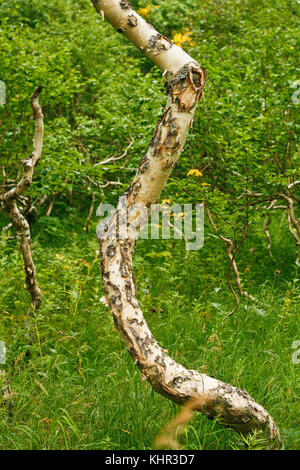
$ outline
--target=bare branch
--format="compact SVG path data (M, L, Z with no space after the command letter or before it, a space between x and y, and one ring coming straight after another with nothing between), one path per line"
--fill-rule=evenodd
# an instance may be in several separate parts
M267 249L270 257L273 257L271 249L272 245L272 242L270 234L268 229L272 219L270 215L268 214L264 222L264 232L268 242ZM275 209L276 208L275 204L277 203L277 199L274 199L266 209L269 210Z
M300 180L296 180L298 181L295 181L289 184L288 187L289 190L295 186L295 185L300 184Z
M100 162L98 162L93 166L104 165L110 162L119 160L125 157L127 154L129 150L132 146L135 140L136 139L132 138L129 144L121 156L115 157L111 157L107 159Z
M220 234L214 222L213 222L211 214L208 207L206 205L206 209L208 216L209 220L214 230L218 235L225 245L226 251L230 262L228 271L227 276L227 282L230 289L236 301L236 305L234 309L227 315L230 316L236 312L239 306L240 301L231 283L230 277L231 269L232 267L234 272L238 292L241 297L245 297L255 301L256 299L245 291L242 290L241 282L239 273L235 259L234 259L238 251L246 236L248 228L248 223L246 229L243 235L242 240L239 247L234 251L234 245L232 240L223 236L224 235Z
M92 195L92 200L89 212L88 218L87 218L85 227L87 234L89 231L89 226L94 210L95 200L95 196L93 192Z
M16 228L17 232L20 237L20 245L23 258L26 277L26 285L31 297L31 306L27 314L26 323L29 319L40 306L42 299L41 291L36 280L36 270L31 253L31 245L30 228L26 219L17 206L17 201L21 195L30 185L32 181L35 168L41 156L43 141L43 134L44 130L42 109L39 103L39 97L43 87L38 87L35 91L31 99L31 105L35 119L35 131L33 145L33 151L30 157L23 160L24 175L18 184L4 195L3 203L12 225Z

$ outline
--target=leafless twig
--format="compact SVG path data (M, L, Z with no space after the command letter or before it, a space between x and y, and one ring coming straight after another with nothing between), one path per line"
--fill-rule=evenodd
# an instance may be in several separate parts
M129 144L125 150L123 154L117 157L111 157L107 159L97 163L93 165L95 166L104 165L110 162L119 160L125 157L127 154L129 150L132 146L135 140L135 138L132 138Z

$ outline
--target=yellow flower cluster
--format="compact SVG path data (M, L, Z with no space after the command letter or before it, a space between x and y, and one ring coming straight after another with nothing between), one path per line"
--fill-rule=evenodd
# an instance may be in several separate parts
M175 32L173 35L173 36L172 40L174 44L180 47L185 43L188 44L193 45L192 38L191 40L192 32L185 31L187 32Z
M291 291L287 290L285 295L284 302L283 310L287 312L289 306L291 302L290 296L290 292Z
M201 176L202 178L203 174L197 169L191 169L187 174L187 176L197 176L195 177Z
M147 6L143 8L139 8L137 11L138 14L142 16L147 17L151 10L151 6L148 4L149 5L145 5Z

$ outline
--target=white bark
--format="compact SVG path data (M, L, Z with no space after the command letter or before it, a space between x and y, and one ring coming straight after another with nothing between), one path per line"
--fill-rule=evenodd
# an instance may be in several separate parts
M158 344L149 329L137 300L131 261L139 228L132 229L125 235L119 230L118 217L121 211L121 201L118 208L103 233L98 234L100 244L103 284L106 296L115 324L123 339L129 353L145 377L157 392L179 403L183 403L193 398L199 399L198 410L210 417L219 417L222 423L244 433L259 429L265 430L272 441L280 440L278 431L272 419L265 409L254 401L247 392L193 370L188 370L170 358ZM167 103L165 111L158 123L147 154L142 160L134 180L126 192L126 206L128 210L134 205L142 204L150 210L151 204L156 203L170 173L181 153L189 129L192 124L197 102L201 99L206 77L205 71L185 52L159 33L135 12L126 0L93 0L93 5L114 27L138 47L166 73ZM132 225L138 218L137 213L128 216L128 223ZM117 227L117 239L109 235Z
M41 107L39 103L39 97L43 87L38 87L35 91L31 99L31 105L35 119L35 131L33 145L33 151L31 155L22 161L24 170L24 174L19 183L4 195L4 207L9 217L11 224L15 227L20 238L20 246L24 262L24 267L26 275L26 285L31 297L31 305L26 318L26 325L30 317L34 316L34 312L39 309L42 299L42 294L36 279L36 270L31 253L31 241L29 224L24 216L20 211L17 204L18 200L23 193L31 184L35 168L41 157L43 141L44 126L43 121L43 115Z

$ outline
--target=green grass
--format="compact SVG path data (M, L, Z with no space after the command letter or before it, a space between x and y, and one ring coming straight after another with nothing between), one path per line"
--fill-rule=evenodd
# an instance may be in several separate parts
M73 209L63 215L57 206L47 224L42 217L33 228L33 252L44 297L43 304L33 323L32 341L24 334L23 324L29 301L25 288L21 255L16 240L8 240L5 234L0 239L2 254L0 262L1 291L0 308L0 339L5 341L7 348L7 363L4 367L11 379L13 409L0 404L0 449L151 449L157 434L179 410L178 406L153 392L128 355L107 309L99 300L103 294L94 228L86 235L83 230L83 220L78 221ZM239 309L231 318L225 317L235 304L225 281L227 262L221 242L212 237L211 230L207 228L203 250L187 254L181 241L138 241L135 259L135 271L139 297L147 320L155 336L172 357L187 367L205 371L210 375L245 389L271 413L283 435L286 449L298 449L300 441L299 420L299 365L292 363L292 342L300 339L299 322L299 274L295 266L293 241L274 232L274 260L265 255L264 241L256 240L257 252L249 252L250 245L243 247L238 259L244 285L257 299L256 303L243 300ZM248 444L235 432L197 413L180 438L183 449L220 449L261 448L258 438L247 439ZM156 259L147 254L161 251L170 253ZM283 309L288 290L290 301L287 310ZM274 274L275 269L282 271L279 275Z

